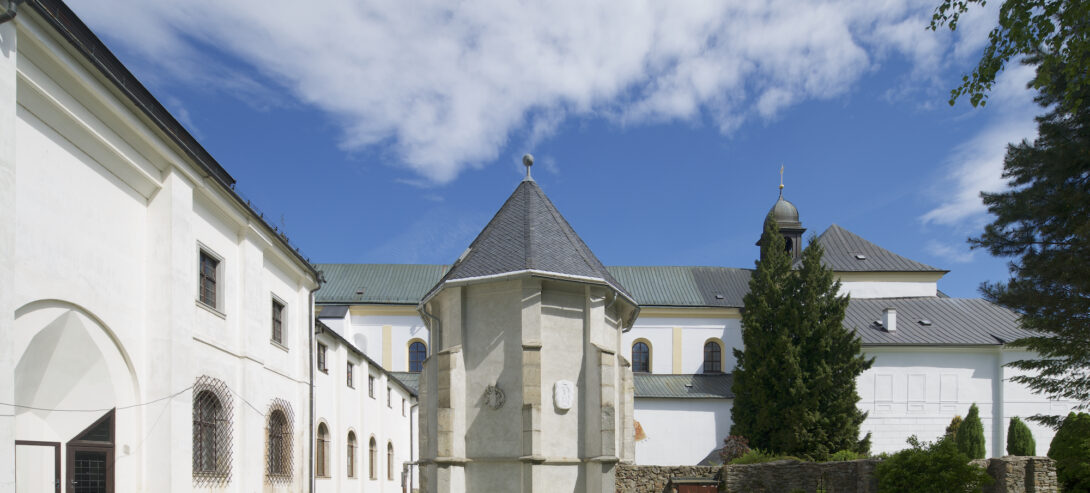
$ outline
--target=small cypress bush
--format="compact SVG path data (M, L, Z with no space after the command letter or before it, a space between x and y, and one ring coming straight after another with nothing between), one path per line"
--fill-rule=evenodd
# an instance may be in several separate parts
M971 459L983 459L986 455L984 430L979 415L979 411L975 403L973 403L964 421L958 426L955 438L957 448Z
M952 438L954 438L959 427L962 422L962 417L956 414L947 427L945 431L945 436Z
M1017 417L1013 417L1010 421L1007 433L1007 442L1006 449L1008 454L1018 456L1032 456L1036 455L1036 448L1034 439L1028 426Z
M994 480L983 468L970 464L970 458L959 450L953 438L944 436L934 443L920 442L915 435L908 439L910 448L895 453L877 465L875 473L878 481L878 493L981 492L984 486L991 484Z
M1063 491L1068 492L1090 492L1090 414L1082 413L1077 414L1072 412L1063 421L1049 448L1048 456L1056 461L1057 476Z

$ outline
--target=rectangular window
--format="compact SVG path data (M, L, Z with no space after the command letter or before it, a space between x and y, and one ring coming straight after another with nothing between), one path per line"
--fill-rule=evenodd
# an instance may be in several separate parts
M368 375L368 389L369 397L375 398L375 379L373 375Z
M402 402L402 407L401 405L402 411L402 415L405 416L406 416L406 401L403 397Z
M392 408L392 391L391 387L387 387L387 404L388 408Z
M317 348L317 366L319 370L325 373L328 373L327 363L326 358L327 348L324 344L318 343Z
M272 301L272 341L273 341L279 344L283 344L283 319L284 305L274 298Z
M199 259L199 301L204 304L212 308L218 308L218 299L217 282L220 276L219 269L221 260L203 249L201 249Z
M354 364L350 362L347 365L347 373L346 378L347 382L347 386L354 389Z

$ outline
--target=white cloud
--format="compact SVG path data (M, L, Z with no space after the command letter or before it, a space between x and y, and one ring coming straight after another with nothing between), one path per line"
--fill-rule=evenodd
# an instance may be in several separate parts
M1000 77L991 94L989 106L1000 113L986 127L973 138L955 148L947 161L948 176L937 191L942 198L940 204L920 217L924 223L933 223L963 229L977 229L987 221L987 212L980 197L980 192L995 192L1006 188L1006 181L1002 178L1003 162L1008 144L1034 138L1036 134L1036 125L1033 117L1039 110L1032 100L1034 93L1026 89L1026 83L1033 77L1034 69L1028 66L1014 65L1006 70Z
M967 263L973 261L975 252L969 249L968 245L964 243L951 244L932 240L926 244L927 251L933 255L954 263Z
M140 0L72 0L73 7L93 27L145 57L145 61L187 83L227 90L259 106L278 103L268 84L286 87L297 100L325 111L342 124L345 150L390 144L403 164L431 183L446 183L463 170L494 160L512 135L525 133L532 143L548 136L568 117L603 116L624 124L710 118L722 132L729 132L753 117L769 120L794 103L843 95L864 74L873 69L879 53L897 52L930 71L943 54L941 39L961 36L924 31L933 0L698 1L690 2L561 0L552 2L467 2L378 0L370 2L337 1L300 3L281 0L255 0L167 2ZM246 62L254 71L244 71L211 60L200 51L213 46ZM959 30L975 34L968 21Z

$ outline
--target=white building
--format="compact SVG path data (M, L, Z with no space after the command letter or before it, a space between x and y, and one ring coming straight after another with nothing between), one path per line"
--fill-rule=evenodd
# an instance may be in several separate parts
M436 344L419 312L423 298L450 270L444 265L327 264L318 266L329 282L318 292L320 274L233 189L234 180L162 107L60 0L30 0L0 23L0 491L189 491L395 491L421 484L417 467L420 422L416 399L419 373ZM981 300L946 298L937 287L945 271L905 259L834 225L821 235L829 263L853 297L845 324L857 331L876 362L857 382L876 452L901 449L910 433L932 439L974 402L980 406L992 455L1002 455L1008 418L1039 413L1066 413L1073 403L1048 400L1010 382L1007 362L1027 355L1006 344L1023 334L1013 314ZM724 267L630 266L608 268L608 274L639 304L639 317L621 336L621 357L635 369L635 462L645 464L694 464L710 458L730 429L732 349L741 346L741 310L750 270ZM804 231L793 206L781 199L774 207L796 249ZM1033 427L1040 453L1052 437L1050 429Z
M891 452L904 448L908 437L915 434L926 440L940 436L955 415L965 415L973 402L979 407L991 456L1005 456L1006 431L1010 417L1066 413L1075 403L1050 400L1008 380L1016 371L1003 365L1032 355L1006 344L1025 335L1013 313L981 299L950 299L937 288L946 271L897 255L834 224L817 238L826 250L825 261L841 282L843 292L852 295L844 325L860 334L864 353L875 358L874 366L858 378L859 407L869 413L861 431L872 433L872 452ZM720 267L656 266L613 266L607 270L639 303L641 310L635 324L622 335L635 376L636 462L641 464L682 465L717 461L716 451L731 427L733 349L742 347L741 312L751 269ZM359 335L373 354L408 354L413 342L431 348L423 321L411 311L428 290L444 277L449 265L319 264L329 281L318 294L317 303L324 306L322 313L338 313L347 331ZM772 209L797 259L805 232L795 207L781 197ZM1052 429L1029 423L1043 454L1053 435ZM396 370L407 370L409 365L391 358Z
M233 189L234 179L184 130L61 1L34 0L18 6L18 15L0 23L0 491L32 492L307 491L401 491L403 469L412 461L415 394L334 332L314 325L313 296L320 274ZM348 466L349 436L357 439L354 469ZM345 373L354 364L354 389ZM312 360L324 353L323 370Z

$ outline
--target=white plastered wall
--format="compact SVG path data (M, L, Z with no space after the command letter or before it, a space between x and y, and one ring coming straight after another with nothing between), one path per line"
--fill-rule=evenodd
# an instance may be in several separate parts
M713 452L722 447L722 440L730 434L732 399L662 399L636 398L635 403L635 417L647 437L636 442L636 465L697 465L710 455L716 461L720 460Z
M288 401L295 417L294 483L275 489L300 491L305 480L304 440L308 411L306 386L309 291L315 284L306 268L256 224L255 219L177 151L99 76L72 55L30 9L24 9L16 20L0 27L7 44L13 26L19 26L18 75L8 73L19 89L1 97L0 138L12 131L19 145L3 145L0 157L13 152L14 161L0 159L0 186L13 204L0 213L0 248L4 289L5 337L18 331L18 340L6 340L0 359L0 374L10 375L0 389L14 394L4 401L48 410L20 411L19 439L66 442L103 413L89 410L117 407L114 474L116 491L192 491L192 392L187 390L201 374L225 381L233 403L232 482L218 491L265 491L263 453L265 436L264 414L273 397ZM197 244L205 244L223 258L223 302L216 314L197 303ZM271 344L271 300L274 293L287 305L284 347ZM0 422L0 440L10 445L9 426ZM11 476L12 470L0 466L0 490ZM2 179L13 168L15 188ZM10 390L14 379L22 384L21 392ZM60 413L59 408L84 411Z
M732 349L742 347L740 318L680 317L644 317L640 316L629 331L622 334L622 349L625 358L631 360L631 348L635 341L643 339L651 343L651 374L691 374L703 372L704 344L713 338L723 343L722 362L722 370L729 373L736 364ZM676 340L680 340L680 352L674 348Z
M954 415L965 417L972 403L977 404L985 431L986 447L989 457L1006 455L1006 429L1012 416L1024 418L1035 414L1063 413L1072 403L1051 401L1046 397L1031 393L1024 386L1008 381L1014 371L1002 365L1027 354L1003 350L999 346L955 348L913 347L864 347L864 353L875 358L874 366L858 378L857 387L861 400L857 406L870 414L862 427L862 433L872 432L872 453L891 452L905 448L908 436L916 435L923 440L933 440L941 436ZM1040 454L1045 454L1054 434L1053 430L1028 422L1031 428Z
M379 368L371 365L357 353L329 334L319 335L318 342L327 346L327 372L316 371L315 390L316 423L325 423L330 432L329 459L329 476L316 479L316 492L401 492L403 464L411 461L409 453L415 453L417 428L409 422L416 415L412 413L413 397ZM347 446L349 430L355 433L357 441L355 477L348 478ZM369 467L369 440L375 437L377 448L375 479L371 478ZM387 443L394 445L393 480L388 477ZM347 365L351 361L354 365L354 388L347 385ZM368 376L374 376L374 398L369 394ZM393 393L387 406L387 388ZM419 479L415 477L411 479L418 487Z

